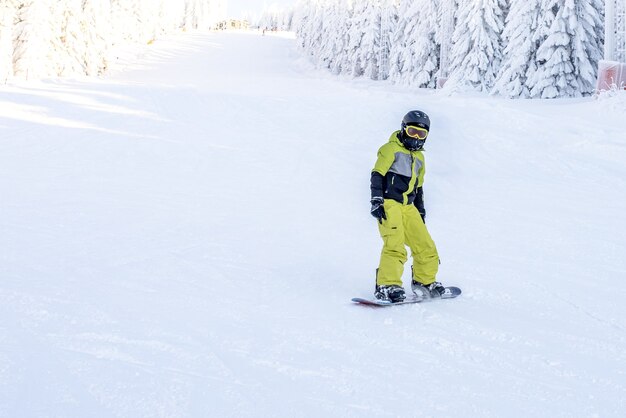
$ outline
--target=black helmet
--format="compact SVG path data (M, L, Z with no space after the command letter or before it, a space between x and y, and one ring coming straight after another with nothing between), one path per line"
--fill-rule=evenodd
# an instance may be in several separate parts
M430 126L430 120L427 114L417 109L406 114L402 120L399 138L404 147L412 151L416 150L420 150L423 148L426 138L421 139L408 136L405 129L409 126L418 127L425 129L429 132Z

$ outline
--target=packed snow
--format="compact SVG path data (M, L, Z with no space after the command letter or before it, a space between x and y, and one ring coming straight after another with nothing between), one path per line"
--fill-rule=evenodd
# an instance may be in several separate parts
M446 95L439 91L402 88L388 83L334 76L303 59L293 37L240 33L182 34L143 48L135 60L119 66L108 77L18 82L0 88L0 417L271 417L376 416L491 417L621 417L626 409L626 197L626 96L615 92L600 98L546 101L512 101L480 95ZM351 304L351 297L372 295L381 242L369 208L369 178L378 150L408 110L426 110L433 123L427 145L425 194L427 224L443 259L438 279L465 291L458 299L378 309Z

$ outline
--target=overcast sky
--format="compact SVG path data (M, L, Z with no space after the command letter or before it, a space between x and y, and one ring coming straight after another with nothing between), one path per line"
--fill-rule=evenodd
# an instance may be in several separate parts
M242 18L246 12L250 12L254 14L259 14L264 10L265 6L270 6L275 5L281 7L289 6L295 4L298 0L228 0L228 16L234 18Z

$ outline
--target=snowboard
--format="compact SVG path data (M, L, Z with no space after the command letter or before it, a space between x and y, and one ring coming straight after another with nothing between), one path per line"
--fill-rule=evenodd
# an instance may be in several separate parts
M460 288L451 286L446 288L449 292L440 297L430 298L431 297L426 298L418 296L414 294L408 295L404 301L394 303L375 299L357 298L352 298L351 301L357 304L368 306L379 307L383 307L400 305L418 303L434 301L444 299L452 299L458 297L462 292Z

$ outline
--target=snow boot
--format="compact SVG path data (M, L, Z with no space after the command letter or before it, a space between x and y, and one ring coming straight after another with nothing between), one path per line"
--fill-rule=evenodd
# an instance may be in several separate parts
M436 298L441 297L448 292L450 291L439 282L434 282L428 285L425 285L414 280L412 282L412 289L416 296L424 298Z
M387 301L393 303L400 302L404 301L406 296L404 288L402 286L394 285L376 285L375 294L375 298L382 301Z

